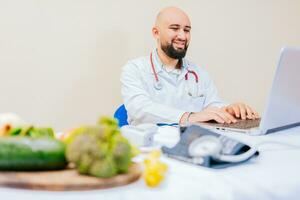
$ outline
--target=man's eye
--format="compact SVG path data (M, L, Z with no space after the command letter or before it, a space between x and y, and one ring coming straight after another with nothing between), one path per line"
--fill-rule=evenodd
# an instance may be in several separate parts
M178 30L180 28L174 27L169 28L173 30Z
M189 33L190 31L190 29L184 29L184 33L185 32Z

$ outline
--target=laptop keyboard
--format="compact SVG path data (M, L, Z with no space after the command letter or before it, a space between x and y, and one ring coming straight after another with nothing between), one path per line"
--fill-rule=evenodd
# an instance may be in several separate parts
M227 124L222 124L215 122L207 122L204 124L212 125L210 126L223 127L231 128L242 129L248 129L252 128L257 127L259 126L261 119L259 118L260 119L256 119L252 120L252 119L243 120L237 119L239 120L235 123Z

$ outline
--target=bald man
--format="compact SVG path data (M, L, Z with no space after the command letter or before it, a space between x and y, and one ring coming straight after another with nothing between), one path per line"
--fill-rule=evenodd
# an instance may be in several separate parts
M239 119L257 119L259 114L249 106L243 103L228 104L222 101L218 96L217 90L213 82L205 70L189 61L185 57L191 38L191 23L188 16L181 9L174 7L169 7L160 11L156 18L155 24L152 29L152 34L157 42L157 47L147 56L131 60L123 67L123 71L121 77L123 99L128 115L128 123L134 125L145 123L178 123L183 124L189 122L204 122L214 120L219 123L235 123Z

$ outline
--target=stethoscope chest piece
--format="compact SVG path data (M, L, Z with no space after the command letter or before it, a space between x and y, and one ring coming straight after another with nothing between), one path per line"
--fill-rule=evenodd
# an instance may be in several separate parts
M162 89L162 85L160 81L155 81L154 84L154 88L157 90L161 90Z

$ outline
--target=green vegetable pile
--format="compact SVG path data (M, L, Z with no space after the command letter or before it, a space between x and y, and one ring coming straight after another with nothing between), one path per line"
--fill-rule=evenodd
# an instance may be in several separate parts
M45 137L47 137L54 138L55 136L54 132L52 128L43 128L31 126L23 126L25 127L20 127L12 128L7 132L7 136L28 136L32 138Z
M126 138L122 136L118 128L118 124L115 119L107 117L102 117L97 125L85 126L80 127L72 131L72 132L66 141L67 146L66 155L68 161L74 163L79 173L104 178L112 177L120 173L126 173L131 163L131 159L134 155L134 150Z

